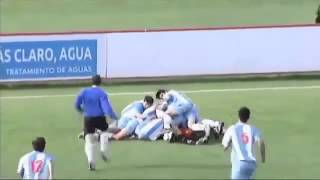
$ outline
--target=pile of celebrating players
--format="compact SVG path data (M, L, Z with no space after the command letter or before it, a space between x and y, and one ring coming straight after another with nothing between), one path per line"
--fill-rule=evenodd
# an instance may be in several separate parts
M222 121L210 119L202 119L199 114L198 108L189 97L182 93L174 90L159 89L155 95L155 100L151 95L146 95L144 99L135 101L126 106L121 112L120 118L114 117L109 125L108 132L109 139L113 140L134 139L155 141L163 139L165 141L172 143L183 143L192 145L207 144L210 139L217 140L223 136L224 132L224 122ZM98 139L101 132L97 129L95 134ZM84 138L84 132L80 132L79 138Z

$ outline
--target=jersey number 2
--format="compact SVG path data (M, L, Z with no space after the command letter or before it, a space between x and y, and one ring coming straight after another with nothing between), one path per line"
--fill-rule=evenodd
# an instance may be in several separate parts
M44 163L42 160L36 160L32 162L32 171L35 173L39 173L41 170Z
M244 144L248 144L249 141L249 137L247 133L242 133L241 136L242 141Z

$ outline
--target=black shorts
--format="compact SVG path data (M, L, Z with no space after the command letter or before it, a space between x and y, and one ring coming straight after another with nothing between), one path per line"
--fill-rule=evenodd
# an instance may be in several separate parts
M94 133L96 129L98 129L102 131L106 131L108 129L108 125L106 121L106 117L102 116L98 117L85 117L84 122L84 133L86 134L90 133Z

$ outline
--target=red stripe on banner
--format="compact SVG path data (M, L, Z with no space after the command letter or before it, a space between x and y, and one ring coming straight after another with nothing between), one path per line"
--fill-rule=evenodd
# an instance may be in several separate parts
M53 32L30 32L8 33L0 33L0 36L26 36L51 35L58 35L79 34L90 34L111 33L122 33L143 32L155 32L176 31L192 31L213 30L226 30L247 29L251 29L272 28L286 28L307 27L320 27L320 24L294 24L290 25L276 25L254 26L236 26L214 27L201 27L179 28L161 28L157 29L157 28L143 29L139 29L117 30L109 30L77 31Z

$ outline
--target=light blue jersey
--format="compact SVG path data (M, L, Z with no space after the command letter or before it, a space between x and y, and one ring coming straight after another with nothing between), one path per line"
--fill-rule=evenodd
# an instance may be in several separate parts
M156 108L157 107L153 106L148 108L142 113L144 114L142 114L144 118L143 120L146 121L151 119L155 119L157 116L156 112Z
M160 136L161 135L164 133L164 129L163 124L164 124L163 119L150 119L150 120L145 122L145 123L139 130L139 131L136 130L138 138L141 139L149 140L153 141L157 140Z
M129 135L131 135L135 130L139 123L139 119L135 117L138 114L142 114L145 110L145 108L143 104L143 101L135 101L123 109L121 114L122 114L121 118L119 120L118 124L118 128L127 130Z
M186 112L190 111L193 105L193 104L190 98L189 98L183 94L178 92L174 90L171 90L167 92L164 98L168 105L168 109L170 107L172 107L176 110L179 115L182 114L186 113Z
M188 128L188 121L190 120L194 120L195 125L196 124L201 122L201 117L200 117L198 109L196 105L194 103L193 106L191 110L181 115L175 116L172 121L176 127L177 126L179 128Z
M256 167L256 158L254 152L254 147L255 143L259 141L261 137L260 138L260 133L258 129L246 123L239 122L229 128L224 135L222 143L224 147L227 147L229 143L232 143L231 161L232 165L232 170L231 179L249 179L253 177Z
M139 137L143 136L141 135L141 131L148 123L157 118L156 111L156 110L155 106L153 106L148 108L143 112L142 116L144 117L139 123L137 127L136 126L135 134Z
M124 108L121 113L122 116L126 116L131 117L137 114L142 114L144 112L145 108L143 104L143 101L135 101L133 102Z

